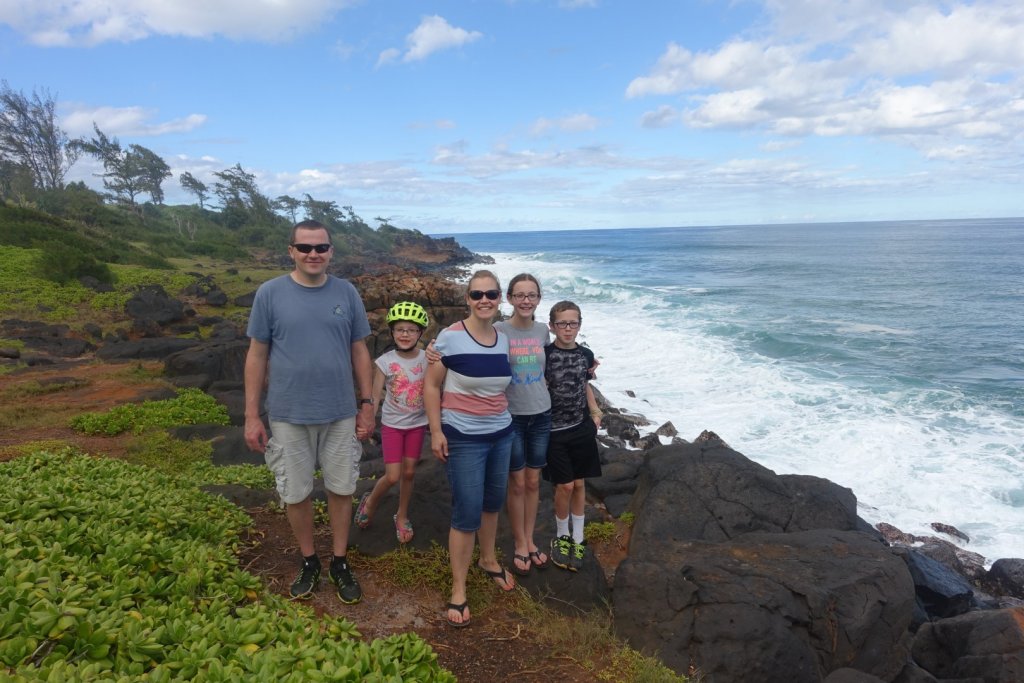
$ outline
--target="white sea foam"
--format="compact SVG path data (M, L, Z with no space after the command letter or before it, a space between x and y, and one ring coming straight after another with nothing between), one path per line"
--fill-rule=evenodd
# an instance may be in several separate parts
M536 317L546 319L548 305L565 298L576 300L584 311L580 338L594 349L601 362L596 385L616 406L648 416L657 426L671 420L683 438L692 439L706 428L717 433L735 449L779 473L798 473L824 477L852 489L858 497L860 515L870 522L887 521L912 534L932 534L930 522L949 523L971 536L968 548L993 559L1024 556L1024 420L968 402L954 392L931 388L878 389L845 382L842 368L788 364L747 352L727 335L709 334L709 329L727 327L732 310L715 304L696 312L667 304L662 292L600 281L598 273L581 271L578 264L493 253L497 263L491 267L505 283L517 272L531 272L540 279L544 298ZM848 333L904 335L906 331L878 326L849 324Z
M909 336L914 334L914 331L894 328L878 325L866 323L857 323L842 321L817 320L816 322L834 326L836 332L842 334L882 334L900 336Z

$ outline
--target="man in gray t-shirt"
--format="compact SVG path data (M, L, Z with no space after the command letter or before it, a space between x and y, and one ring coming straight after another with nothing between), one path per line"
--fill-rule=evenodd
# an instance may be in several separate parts
M333 251L327 227L315 221L305 221L294 226L288 252L295 265L293 272L266 282L257 289L247 329L250 343L245 365L245 440L250 449L264 453L304 560L291 589L292 597L309 598L319 583L321 564L314 545L312 492L314 473L318 466L323 473L333 538L333 557L329 572L343 603L352 604L361 600L361 590L347 563L346 554L352 511L351 499L359 474L360 442L373 432L375 417L370 397L372 393L372 363L365 339L371 332L362 301L351 283L326 273ZM260 397L266 385L270 439L260 413Z

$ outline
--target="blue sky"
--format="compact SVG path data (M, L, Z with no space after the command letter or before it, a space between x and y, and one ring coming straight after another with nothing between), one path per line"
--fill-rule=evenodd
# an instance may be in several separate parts
M211 173L241 163L269 196L304 194L350 206L373 226L376 215L431 234L499 230L711 225L1024 215L1024 3L1014 0L959 2L896 0L624 1L602 0L287 0L0 0L0 75L16 90L46 89L56 96L63 125L72 136L90 134L93 122L123 143L140 143L164 157L176 175L164 185L168 203L191 202L176 180L183 170L212 183ZM93 161L81 159L69 175L98 187Z

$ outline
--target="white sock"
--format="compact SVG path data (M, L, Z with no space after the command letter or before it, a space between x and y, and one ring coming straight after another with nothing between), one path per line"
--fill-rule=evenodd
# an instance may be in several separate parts
M584 515L575 515L571 515L572 523L572 534L573 542L578 544L583 542L584 538Z
M556 537L569 536L569 519L568 517L561 519L556 516Z

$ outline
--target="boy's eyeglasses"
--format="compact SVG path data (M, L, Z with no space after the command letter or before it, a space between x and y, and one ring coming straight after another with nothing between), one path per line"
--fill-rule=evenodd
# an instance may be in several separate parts
M469 291L468 295L471 300L478 301L485 297L489 300L493 301L499 298L501 293L498 289L485 290L487 291L475 290Z
M394 328L392 332L396 335L413 335L417 334L421 332L420 328Z
M539 300L540 296L538 293L516 293L511 296L512 300L519 301L527 300L532 302Z
M301 253L308 254L312 251L314 251L318 254L323 254L329 251L332 245L328 243L314 244L316 245L300 243L298 244L291 244L292 247Z
M558 321L553 323L556 328L564 330L567 329L576 329L580 327L580 321Z

